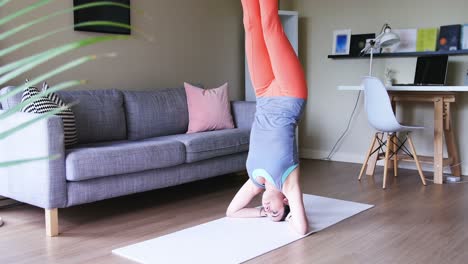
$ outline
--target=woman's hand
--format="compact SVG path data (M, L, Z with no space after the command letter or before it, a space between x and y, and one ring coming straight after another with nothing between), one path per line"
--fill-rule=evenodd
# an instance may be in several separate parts
M308 222L307 217L305 211L303 200L303 194L299 182L299 171L297 168L288 178L286 184L283 188L283 192L288 200L291 211L289 215L287 216L289 224L292 228L296 232L301 235L307 234L308 230Z
M261 206L260 209L259 217L267 217L268 216L266 212L267 211L265 211L263 206Z
M286 218L286 220L289 224L298 234L303 235L307 234L308 230L308 222L302 198L302 192L299 190L288 194L288 198L291 211Z

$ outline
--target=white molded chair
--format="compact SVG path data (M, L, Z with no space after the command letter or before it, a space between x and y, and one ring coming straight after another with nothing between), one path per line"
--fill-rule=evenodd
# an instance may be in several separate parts
M415 161L423 185L427 185L421 167L410 133L412 130L424 129L424 127L410 126L402 126L397 120L393 111L390 99L387 91L384 85L378 78L370 77L364 77L362 83L364 89L365 99L365 107L367 114L369 124L378 131L374 136L359 175L360 181L371 156L377 152L378 159L385 159L384 171L383 188L384 190L386 187L388 164L392 157L394 161L394 176L397 176L398 157L397 155L400 150L404 152ZM397 135L398 131L406 134L406 137L402 142ZM408 140L411 152L404 146ZM385 133L387 136L385 141L384 139ZM385 146L385 154L382 153ZM375 147L377 141L379 144Z

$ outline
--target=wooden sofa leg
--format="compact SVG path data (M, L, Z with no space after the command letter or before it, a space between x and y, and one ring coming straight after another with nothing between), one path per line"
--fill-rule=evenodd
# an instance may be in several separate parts
M45 220L46 232L47 236L52 237L58 236L59 232L58 215L58 209L56 208L52 209L45 209Z

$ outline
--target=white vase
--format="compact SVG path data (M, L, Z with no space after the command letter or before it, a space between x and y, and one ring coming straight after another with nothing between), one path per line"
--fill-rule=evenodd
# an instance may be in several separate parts
M391 79L385 79L384 81L384 85L388 87L388 86L392 86L393 84L393 80Z

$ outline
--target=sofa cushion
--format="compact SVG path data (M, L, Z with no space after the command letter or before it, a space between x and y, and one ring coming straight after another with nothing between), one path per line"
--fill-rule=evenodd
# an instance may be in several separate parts
M147 139L147 138L185 133L188 128L188 112L186 96L184 88L174 88L170 89L163 89L151 91L124 91L127 120L128 139L133 140Z
M154 169L169 167L184 163L185 159L185 146L179 141L161 140L157 142L147 141L132 142L130 141L123 141L102 143L82 145L67 151L66 160L66 178L70 181L79 181L96 178L114 175L137 172Z
M218 88L204 89L197 87L187 83L184 83L186 93L189 116L189 124L187 133L192 133L228 129L234 128L233 119L231 113L231 106L229 100L228 89L228 85L227 83Z
M186 152L186 162L191 163L216 157L247 151L249 147L250 130L246 129L229 129L225 130L213 131L189 134L183 134L160 137L148 139L144 141L154 142L170 140L174 140L182 142L185 146Z
M1 107L3 110L7 110L15 106L20 103L21 103L22 98L22 94L21 92L2 100L0 103L1 103ZM1 96L15 89L17 87L12 86L8 86L0 89L0 96Z
M57 93L63 100L67 104L75 102L78 103L71 108L75 114L78 138L80 144L108 141L127 140L126 129L126 121L123 100L123 96L121 92L117 90L84 90L82 91L61 91Z
M64 143L66 147L69 147L77 144L78 143L75 117L73 112L62 100L58 95L53 92L45 96L40 97L31 102L26 104L22 109L22 112L30 113L43 114L56 110L63 107L64 109L54 115L61 117L63 126L64 138ZM22 97L22 103L30 100L41 93L37 87L31 86L24 90ZM48 83L44 82L42 91L49 89Z
M240 101L233 101L231 103L233 116L234 118L236 128L250 129L251 128L254 121L255 114L256 110L256 102Z

